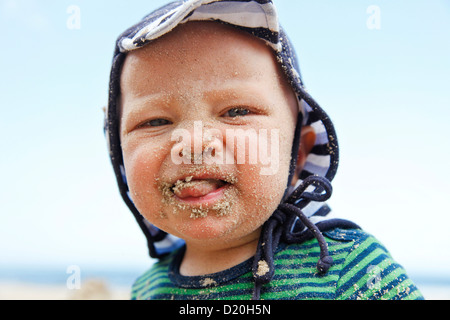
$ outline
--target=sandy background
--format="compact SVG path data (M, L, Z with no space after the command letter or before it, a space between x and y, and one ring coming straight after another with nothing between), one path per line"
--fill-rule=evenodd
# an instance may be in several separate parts
M60 285L48 285L27 283L7 282L0 282L0 300L129 300L130 296L130 288L124 287L120 287L108 285L105 281L93 279L85 282L81 285L80 289L69 290L66 286Z

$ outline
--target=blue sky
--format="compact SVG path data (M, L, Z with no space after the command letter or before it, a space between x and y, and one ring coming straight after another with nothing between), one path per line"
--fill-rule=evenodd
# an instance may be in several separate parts
M450 245L448 196L450 189L449 143L450 103L449 77L450 71L450 2L445 0L417 1L395 0L385 1L277 0L282 24L296 47L304 80L310 93L327 111L335 123L341 148L341 165L334 183L334 194L330 204L337 215L355 221L381 240L397 260L413 273L429 274L450 273ZM0 0L0 30L2 42L0 54L0 94L1 98L0 141L2 176L0 184L0 265L43 266L77 265L144 268L150 263L143 235L119 196L110 164L102 130L103 118L102 108L107 100L109 70L115 40L118 34L165 1L76 1ZM367 28L367 8L372 5L380 8L380 29ZM66 22L72 15L66 11L72 4L80 9L80 29L69 29Z

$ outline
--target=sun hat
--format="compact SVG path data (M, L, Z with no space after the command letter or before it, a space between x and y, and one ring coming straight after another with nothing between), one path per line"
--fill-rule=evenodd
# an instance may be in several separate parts
M338 142L333 124L325 112L306 90L302 80L296 54L289 39L280 25L276 9L271 0L186 0L172 2L156 10L122 33L116 42L110 77L109 96L104 128L111 160L121 196L132 212L147 239L150 256L158 259L184 245L184 241L159 229L148 222L135 207L129 193L123 160L119 132L118 100L120 93L120 80L121 72L127 53L151 44L155 40L165 35L179 25L192 21L215 21L232 26L263 40L273 51L295 93L297 94L299 105L299 116L291 155L297 155L302 125L310 125L316 133L316 142L308 157L295 187L286 186L285 200L298 208L317 225L324 222L330 210L320 195L326 188L331 194L331 185L326 184L333 179L337 171L339 158ZM290 176L295 172L296 156L292 156ZM315 194L318 196L305 199L300 197L300 188L302 193Z

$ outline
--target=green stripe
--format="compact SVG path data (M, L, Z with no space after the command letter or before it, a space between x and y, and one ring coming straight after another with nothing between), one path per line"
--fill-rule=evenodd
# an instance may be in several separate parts
M391 286L388 291L387 284L388 284L394 281L401 276L406 276L403 269L399 267L393 272L383 279L386 284L384 288L381 289L382 293L384 293L381 299L388 300L394 299L397 296L403 296L406 294L409 299L416 299L420 293L409 278L406 279L398 283L397 282L395 286Z
M166 276L167 274L169 263L163 263L165 264L157 263L156 263L151 269L138 278L135 284L138 285L148 281L153 281L156 277Z
M370 238L365 241L361 243L356 244L354 250L348 255L346 259L347 262L343 267L344 270L348 265L357 260L358 255L360 255L362 251L366 250L369 246L375 243L375 239L374 238ZM354 274L361 270L365 265L361 265L360 263L357 263L354 267L348 270L345 274L341 275L340 283L345 283L350 280L350 278L354 276Z
M301 244L288 245L277 253L274 260L275 270L274 278L262 288L262 299L291 299L297 297L305 299L396 299L400 298L409 299L419 299L423 297L399 265L394 262L389 254L377 240L360 230L340 230L335 232L333 238L333 231L325 233L330 254L334 258L334 263L326 275L318 275L316 265L321 252L317 240L313 239ZM151 299L157 296L175 297L189 299L198 299L216 297L225 300L233 300L250 299L254 284L252 274L248 271L236 279L225 284L206 288L177 288L168 277L170 259L166 258L140 277L133 286L132 298L139 299ZM375 286L370 286L373 273L368 272L370 266L377 267L382 278Z
M372 283L372 278L374 275L367 270L369 266L374 266L374 268L379 268L380 271L385 269L390 266L391 262L385 258L381 263L377 264L371 264L373 261L373 259L369 260L369 256L373 256L378 257L377 252L374 251L372 254L366 257L364 265L361 269L367 269L363 276L346 291L342 296L343 298L347 299L351 296L356 292L360 291L356 298L359 299L367 299L374 295L378 290L378 286L383 287L386 283L387 279L383 278L378 282L374 285L372 289L366 287L369 282ZM363 288L367 288L366 291L361 291Z
M253 282L251 277L249 277L246 282L240 283L236 283L210 288L187 289L170 287L158 287L156 283L151 285L158 288L150 291L143 296L145 298L155 293L160 294L168 294L168 295L172 294L188 296L193 295L201 295L207 293L207 294L214 293L225 293L234 290L242 290L254 287L253 286ZM165 283L171 283L170 280Z

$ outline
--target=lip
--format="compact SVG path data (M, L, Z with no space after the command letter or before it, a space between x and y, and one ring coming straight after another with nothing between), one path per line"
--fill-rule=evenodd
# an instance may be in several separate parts
M217 174L217 173L212 174L210 173L205 173L197 174L193 173L191 174L185 174L174 179L170 182L173 186L177 181L185 181L189 177L191 181L200 180L221 180L229 184L234 184L236 179L231 175L230 174L222 173Z
M212 205L214 204L224 197L224 196L226 189L230 187L230 186L229 182L227 184L203 196L199 197L195 197L179 198L178 196L174 194L175 199L180 202L185 204L194 205Z
M174 201L181 205L187 205L191 207L197 207L206 209L209 207L213 207L226 198L229 190L239 181L232 172L220 169L216 167L209 167L207 168L193 168L191 169L187 168L185 172L181 172L177 175L172 176L172 178L166 180L167 182L162 184L166 199L173 199L167 201ZM226 182L224 185L205 195L198 197L187 197L181 198L176 195L173 189L178 181L195 181L197 180L220 180Z

